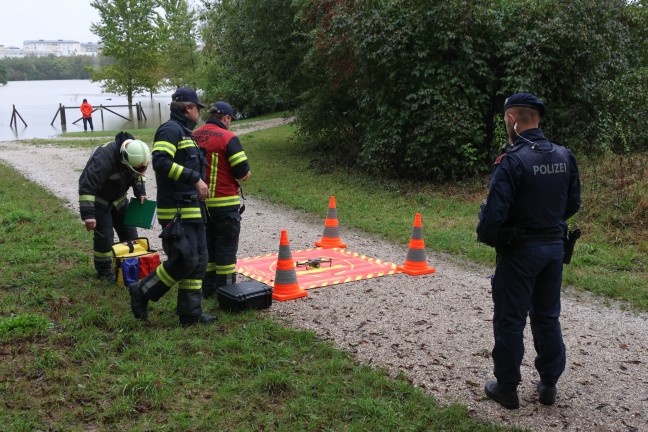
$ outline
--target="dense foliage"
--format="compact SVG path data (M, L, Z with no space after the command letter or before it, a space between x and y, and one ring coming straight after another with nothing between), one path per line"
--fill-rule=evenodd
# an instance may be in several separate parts
M33 57L13 58L9 57L0 59L0 76L2 76L2 69L6 70L6 81L43 80L76 79L89 79L90 75L90 68L109 64L111 60L100 56L96 57L86 56L76 56L60 57L52 55L45 57Z
M199 55L196 40L196 13L190 9L187 0L160 0L161 12L156 18L155 25L158 30L159 38L159 46L150 48L160 50L160 69L163 82L167 87L179 87L184 86L197 87L199 61Z
M101 21L92 28L103 40L103 54L112 57L115 63L95 70L91 79L103 81L108 91L125 94L183 85L201 88L205 101L227 100L246 117L286 109L296 112L301 140L319 166L343 165L382 176L436 180L462 179L489 171L491 161L504 145L500 116L505 97L517 91L529 91L545 100L548 110L542 125L548 136L582 154L623 153L648 150L648 17L646 0L576 0L568 2L549 2L542 0L203 0L201 9L193 13L186 0L93 0L92 5L100 11ZM202 50L193 46L198 31L203 42Z
M203 78L203 87L209 100L227 99L247 116L282 110L295 106L297 96L301 90L301 81L298 69L303 57L303 44L294 19L295 13L291 0L204 0L205 7L201 15L201 34L205 45L203 50L205 71Z
M495 121L506 96L518 91L531 91L544 99L549 109L542 126L550 137L580 152L592 153L608 150L638 150L648 148L647 106L646 43L647 18L644 2L613 0L550 2L539 0L447 0L442 2L422 0L274 0L226 0L207 2L203 33L212 66L208 79L214 89L235 102L248 107L258 102L261 111L276 105L296 108L302 140L316 151L316 160L325 166L334 163L358 167L379 175L440 180L464 178L488 170L492 158L504 144ZM290 95L290 104L285 104L285 95Z
M500 112L506 95L519 91L531 91L542 97L548 105L548 113L544 127L551 137L581 151L592 151L614 145L617 138L614 127L620 120L638 130L645 130L646 116L631 115L621 119L617 113L645 112L646 102L639 97L618 97L635 94L638 84L646 82L646 76L637 73L641 30L647 23L634 8L621 1L600 1L548 2L532 0L516 1L362 1L304 0L302 22L310 35L309 53L304 64L311 67L309 92L300 108L302 133L307 140L330 155L347 160L349 155L358 155L354 161L371 172L403 177L419 177L438 180L465 177L489 168L489 161L503 142L497 141L492 119ZM648 135L635 138L633 148L646 148Z

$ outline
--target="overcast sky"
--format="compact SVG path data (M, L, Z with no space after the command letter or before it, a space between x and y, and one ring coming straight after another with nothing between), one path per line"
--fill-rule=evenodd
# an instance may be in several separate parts
M90 4L90 0L3 0L0 9L0 44L7 46L16 46L22 48L23 41L43 39L50 40L62 39L83 42L98 42L98 37L90 32L90 25L99 21L99 14Z

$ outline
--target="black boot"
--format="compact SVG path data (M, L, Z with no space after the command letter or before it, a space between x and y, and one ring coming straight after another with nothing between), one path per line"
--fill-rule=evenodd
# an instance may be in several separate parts
M541 404L550 406L555 403L557 391L555 385L547 385L542 383L540 380L537 384L537 389L539 396L539 401Z
M134 283L128 286L131 302L131 309L135 318L141 320L146 321L148 317L148 312L147 308L148 304L148 299L141 290L139 283Z
M109 260L108 262L95 260L94 263L98 278L102 280L114 282L116 279L113 269L112 263Z
M179 289L178 292L177 311L181 325L188 326L201 323L202 324L211 323L217 320L218 317L203 313L201 305L202 290L191 290Z
M215 272L211 271L206 273L203 279L202 290L202 295L205 299L209 299L215 297L215 291L217 287L217 278Z
M211 315L203 313L199 316L180 316L180 322L182 326L191 326L197 324L207 324L215 322L217 320L217 316Z
M505 389L495 381L488 381L485 386L485 392L488 397L508 409L519 409L519 400L518 395L516 390Z

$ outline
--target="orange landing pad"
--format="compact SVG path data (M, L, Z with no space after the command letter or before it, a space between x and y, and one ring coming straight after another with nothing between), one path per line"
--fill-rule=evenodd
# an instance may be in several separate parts
M317 260L321 259L319 263L314 263L317 267L302 265L296 265L295 269L299 287L303 289L317 288L321 287L400 273L395 264L370 257L343 249L334 248L330 249L314 248L304 250L292 251L291 255L295 263L303 263L309 260ZM236 272L273 287L278 254L274 253L262 256L239 259L236 266Z

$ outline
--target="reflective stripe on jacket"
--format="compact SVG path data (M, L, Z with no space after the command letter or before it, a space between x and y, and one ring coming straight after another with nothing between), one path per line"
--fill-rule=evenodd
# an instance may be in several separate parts
M131 186L136 197L145 196L146 194L143 176L133 174L122 162L119 153L120 145L114 141L95 148L79 178L79 199L81 220L95 219L95 202L107 207L111 205L118 207L125 205L127 191Z
M170 120L160 126L155 133L152 155L153 167L155 171L157 184L157 195L158 221L165 226L173 217L180 207L183 221L188 222L203 222L204 218L202 210L203 204L199 201L195 183L201 179L205 180L205 159L198 146L193 139L187 118L172 111Z
M215 119L208 119L206 124L195 131L193 135L200 147L206 151L207 166L206 170L207 184L209 188L209 193L206 203L208 208L224 211L240 205L240 197L238 193L238 184L236 180L245 177L250 169L247 157L237 136L232 132L226 129L223 123Z

